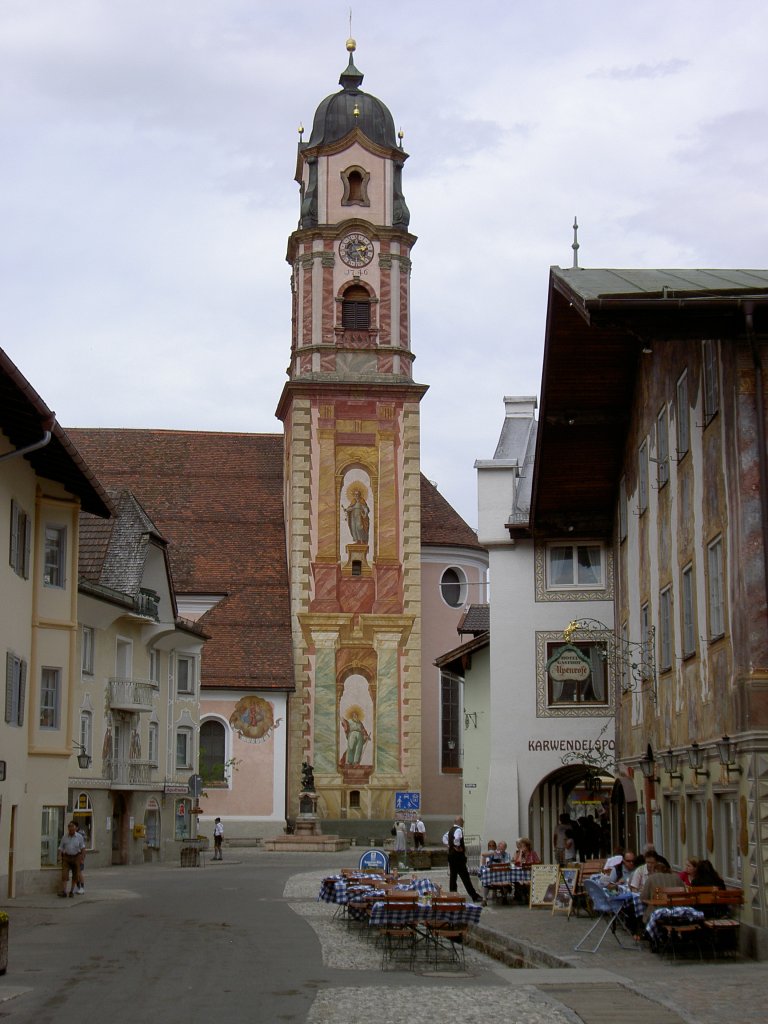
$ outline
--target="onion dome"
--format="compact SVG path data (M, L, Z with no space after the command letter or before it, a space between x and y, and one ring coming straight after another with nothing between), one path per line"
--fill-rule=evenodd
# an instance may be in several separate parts
M371 141L385 147L396 148L397 142L393 118L387 107L377 98L363 91L360 87L364 76L355 66L352 58L357 45L353 39L349 39L346 45L349 52L349 62L339 79L342 90L325 98L318 107L314 118L310 140L301 148L312 148L330 144L342 138L356 127Z

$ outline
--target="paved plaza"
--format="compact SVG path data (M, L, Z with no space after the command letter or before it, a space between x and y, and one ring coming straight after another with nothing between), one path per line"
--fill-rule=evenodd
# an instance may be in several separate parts
M733 958L709 962L661 959L644 947L621 950L609 934L596 954L573 952L591 921L515 904L489 905L474 933L479 946L506 958L506 962L469 947L465 971L443 972L428 968L381 970L381 953L358 926L350 927L334 906L317 900L321 877L354 863L349 854L271 854L255 850L226 851L224 861L193 870L173 865L102 869L89 872L86 896L64 901L48 895L25 897L6 905L11 915L11 951L8 974L0 979L0 1015L7 1021L67 1024L93 1015L93 1004L106 997L112 1024L136 1020L136 1009L127 994L134 993L147 1016L161 1016L165 1024L213 1014L219 1024L244 1020L347 1024L366 1019L399 1024L408 1017L446 1017L472 1024L498 1019L524 1024L721 1024L737 1015L748 1024L768 1024L768 965ZM445 871L429 872L434 881L447 887Z

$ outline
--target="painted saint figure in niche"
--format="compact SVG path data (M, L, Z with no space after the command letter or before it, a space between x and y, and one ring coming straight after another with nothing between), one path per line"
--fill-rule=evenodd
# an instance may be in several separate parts
M348 717L342 717L341 721L347 742L347 749L342 758L342 763L349 767L354 767L360 765L365 745L371 738L362 720L362 714L359 708L353 707L348 712Z
M360 544L367 544L369 539L370 511L366 499L366 490L363 485L357 483L350 486L347 493L351 501L350 505L343 509L346 515L348 526L354 542Z

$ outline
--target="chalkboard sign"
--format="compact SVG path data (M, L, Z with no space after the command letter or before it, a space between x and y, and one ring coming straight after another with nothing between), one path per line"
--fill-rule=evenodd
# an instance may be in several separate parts
M556 894L552 907L553 914L562 912L566 913L570 916L573 905L573 900L578 880L579 872L579 866L571 868L567 867L561 867L559 871Z
M555 864L540 864L531 866L531 879L529 901L529 907L542 906L552 907L557 889L559 867Z

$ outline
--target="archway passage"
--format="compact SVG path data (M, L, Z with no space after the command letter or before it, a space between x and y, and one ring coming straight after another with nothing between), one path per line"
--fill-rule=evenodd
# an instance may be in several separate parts
M541 780L531 796L528 809L529 834L535 848L545 862L553 862L555 830L561 814L568 814L571 821L577 822L574 839L579 860L609 856L617 846L631 846L634 841L635 806L628 803L621 782L608 773L598 771L592 766L582 763L559 766Z

